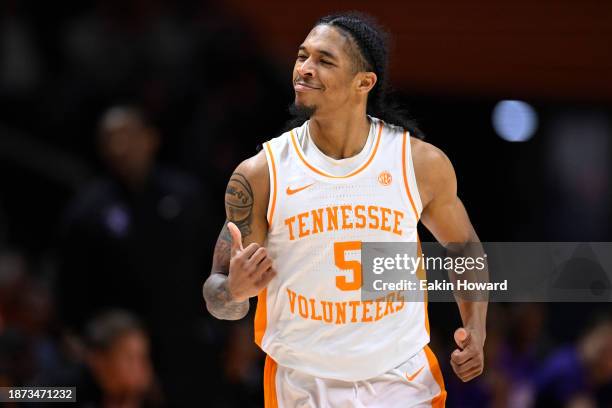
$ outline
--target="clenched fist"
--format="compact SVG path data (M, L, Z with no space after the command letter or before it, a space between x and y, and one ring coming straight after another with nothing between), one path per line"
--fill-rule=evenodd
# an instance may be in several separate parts
M226 225L232 238L231 254L227 286L232 301L237 302L242 302L258 294L276 275L272 260L267 253L266 248L256 243L252 243L243 249L241 233L237 226L230 222Z
M453 351L451 355L451 365L456 375L464 382L467 382L483 373L484 366L484 360L483 345L476 331L464 328L458 328L453 335L458 348Z

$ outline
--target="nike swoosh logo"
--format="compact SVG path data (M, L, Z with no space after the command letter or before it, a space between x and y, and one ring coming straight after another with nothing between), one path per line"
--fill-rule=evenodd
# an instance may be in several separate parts
M410 382L411 382L420 374L424 367L423 365L422 367L413 374L410 376L409 376L406 374L405 373L406 379Z
M302 187L294 189L292 189L288 186L286 190L287 195L292 195L301 191L313 185L315 183L311 183Z

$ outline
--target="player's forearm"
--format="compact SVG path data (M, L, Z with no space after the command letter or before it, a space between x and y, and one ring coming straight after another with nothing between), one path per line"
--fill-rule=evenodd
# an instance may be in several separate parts
M486 335L486 317L488 305L488 291L482 289L473 291L463 291L455 294L456 299L462 320L464 328L469 328L478 333L481 340L484 343ZM483 263L484 267L480 269L475 266L468 268L460 274L451 271L451 279L454 280L459 276L464 280L476 283L488 282L489 278L488 265L485 252L476 233L473 229L469 241L459 244L449 245L448 250L453 256L468 259L481 259Z
M469 301L457 299L459 309L464 328L473 330L478 333L483 345L486 337L486 317L488 305L488 301Z
M203 296L205 300L208 311L216 318L226 320L237 320L242 318L248 313L249 307L249 301L237 302L233 301L227 283L230 265L231 251L231 244L232 240L228 230L226 221L222 228L214 250L213 259L212 272L204 284L203 289Z
M249 301L237 302L233 301L227 286L227 275L219 273L212 273L206 281L203 287L203 294L208 311L216 318L226 320L237 320L242 318L249 312Z

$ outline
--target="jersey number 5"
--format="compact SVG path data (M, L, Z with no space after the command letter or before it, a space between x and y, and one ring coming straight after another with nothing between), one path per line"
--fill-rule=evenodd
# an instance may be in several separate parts
M336 275L336 286L341 290L347 291L358 290L362 287L362 272L361 263L356 260L346 260L345 255L346 251L355 250L361 250L361 241L345 241L343 242L334 242L334 262L337 267L342 270L351 270L353 273L353 277L351 281L348 281L346 276L342 275Z

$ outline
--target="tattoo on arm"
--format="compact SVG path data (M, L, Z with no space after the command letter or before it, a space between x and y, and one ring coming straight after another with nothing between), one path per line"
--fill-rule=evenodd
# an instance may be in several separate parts
M203 291L203 295L205 299L207 308L212 315L218 319L231 320L237 320L242 318L248 313L249 307L249 301L239 303L232 301L227 287L227 276L229 273L229 268L231 256L231 237L227 228L227 219L220 233L214 250L212 272L204 284Z
M225 194L225 202L227 219L220 233L214 249L212 272L210 277L206 281L203 288L203 292L207 308L212 315L219 319L236 320L245 316L249 309L249 300L240 303L232 301L227 286L227 277L229 270L231 254L232 239L226 224L231 221L240 229L243 239L251 234L251 226L253 215L253 207L254 199L252 187L245 176L235 171L230 179Z
M240 173L236 172L231 177L225 193L225 201L227 216L228 220L234 223L241 231L243 239L251 234L251 227L253 212L254 197L252 188L246 177Z
M232 240L231 236L227 227L228 220L226 220L222 228L216 243L213 256L213 260L212 273L221 273L226 275L229 273L229 269L231 254L231 248Z
M249 301L239 302L235 302L231 300L227 286L227 276L217 273L213 273L206 281L203 288L203 292L208 311L215 317L219 319L230 320L237 320L242 318L248 313L249 307Z

